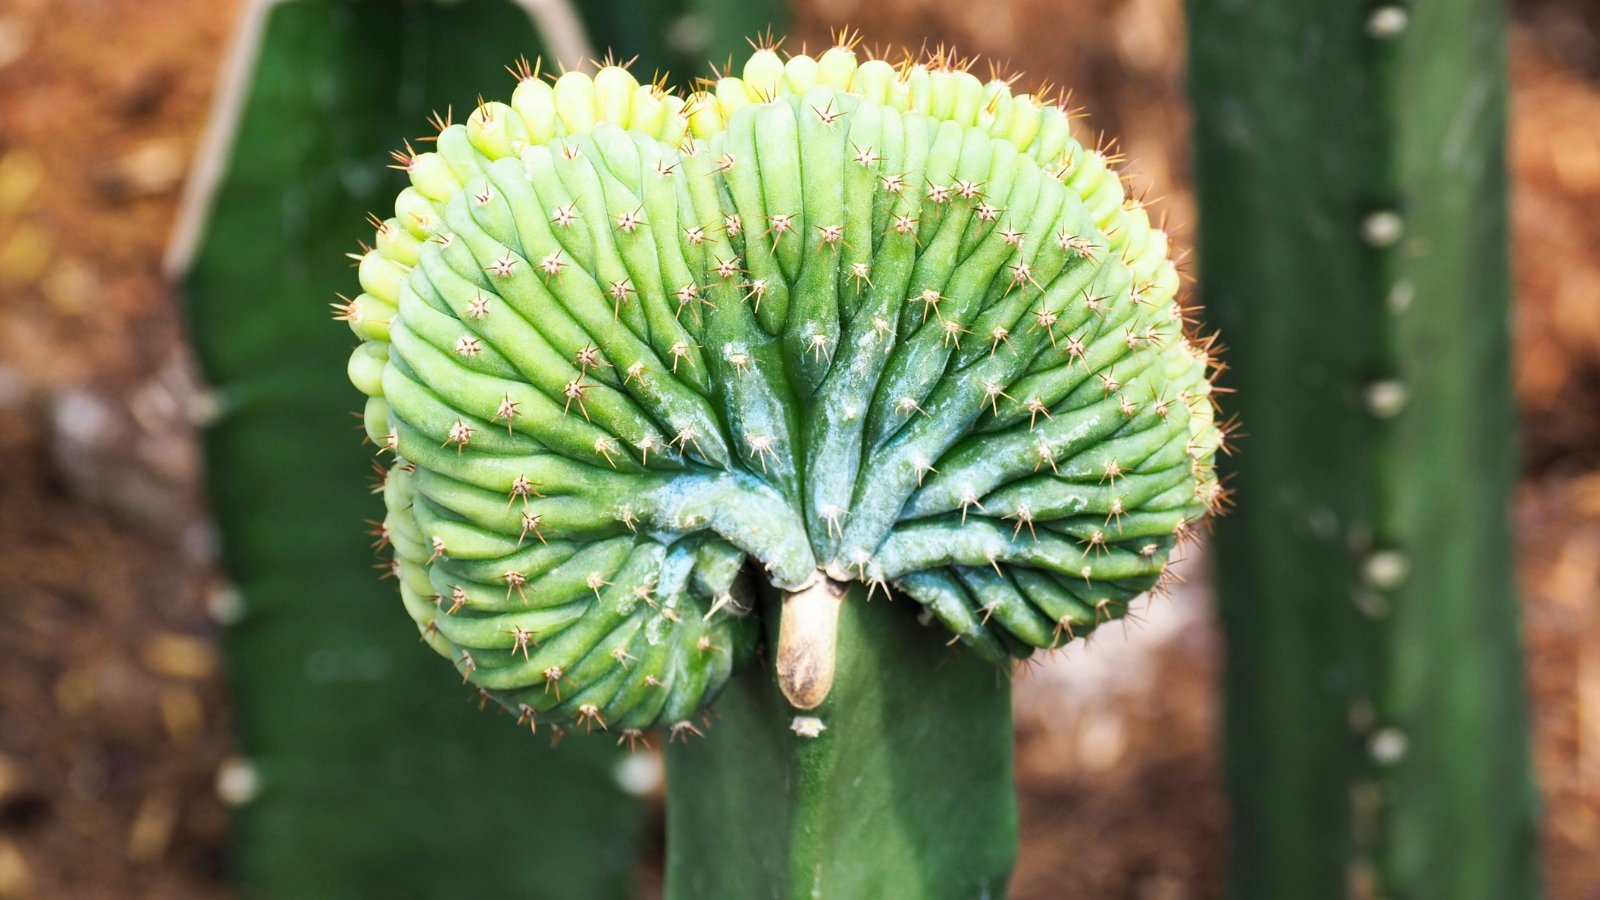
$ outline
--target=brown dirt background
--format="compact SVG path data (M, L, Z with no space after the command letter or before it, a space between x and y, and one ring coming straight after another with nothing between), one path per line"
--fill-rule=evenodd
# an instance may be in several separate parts
M199 460L186 410L192 391L180 316L158 266L238 3L228 0L0 0L0 585L0 897L225 897L227 815L213 785L229 750L227 701L206 608L214 541L199 500ZM1513 135L1517 359L1525 467L1516 510L1550 897L1566 900L1600 898L1600 560L1600 8L1575 0L1523 0L1515 6ZM1026 680L1019 694L1018 764L1025 841L1013 893L1018 898L1077 897L1183 900L1220 894L1224 804L1214 773L1218 641L1200 612L1141 656L1149 688L1064 714ZM1094 127L1118 138L1140 180L1159 186L1172 222L1192 222L1182 84L1182 27L1179 0L803 0L795 36L820 47L831 23L851 22L873 42L952 44L1073 89Z

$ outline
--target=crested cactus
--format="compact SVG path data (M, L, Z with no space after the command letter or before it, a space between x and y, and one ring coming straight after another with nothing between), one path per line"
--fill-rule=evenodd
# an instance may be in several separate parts
M1526 898L1536 895L1535 830L1508 509L1514 474L1514 414L1508 365L1510 292L1504 148L1507 82L1505 4L1484 0L1362 4L1189 0L1191 88L1195 103L1201 267L1205 293L1234 344L1235 386L1252 436L1236 482L1243 512L1217 530L1218 592L1228 647L1226 757L1231 799L1234 897L1373 897Z
M1210 395L1208 345L1189 340L1168 243L1101 154L1077 142L1061 105L977 78L948 53L898 64L860 57L845 38L817 58L760 47L733 73L680 97L615 65L543 79L538 65L521 65L509 103L483 101L461 124L442 120L431 150L398 154L410 181L358 265L362 293L336 307L362 341L349 362L371 441L394 456L384 487L393 572L422 637L472 684L531 728L606 730L629 742L661 729L686 739L704 730L697 715L741 668L781 691L780 728L735 702L728 731L753 730L811 776L794 802L791 859L739 883L802 892L851 882L822 877L821 845L808 830L825 798L816 754L872 738L861 731L943 723L961 714L905 702L895 716L865 716L856 705L890 688L861 665L876 654L912 702L917 682L976 678L986 689L978 722L1002 751L982 757L1008 774L1005 693L976 660L1004 661L1084 637L1162 581L1171 548L1222 496L1210 465L1221 440ZM860 607L873 594L910 598L967 657L940 673L916 639L881 631L915 626ZM1007 852L984 854L983 886L1003 885ZM674 890L694 892L675 859Z

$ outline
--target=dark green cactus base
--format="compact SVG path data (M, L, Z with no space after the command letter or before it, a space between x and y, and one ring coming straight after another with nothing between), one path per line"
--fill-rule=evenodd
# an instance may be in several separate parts
M1504 154L1506 87L1505 9L1499 0L1419 0L1399 6L1343 2L1190 0L1192 88L1195 102L1204 297L1229 342L1235 405L1250 434L1237 467L1238 513L1217 523L1216 570L1228 645L1226 765L1231 786L1233 896L1243 898L1430 898L1516 900L1536 895L1535 832L1508 509L1514 469L1514 418L1508 370L1509 289Z
M971 654L947 649L941 630L916 624L917 604L907 598L865 600L865 588L852 583L840 614L838 671L831 696L818 710L799 714L781 695L770 662L735 676L715 705L705 739L668 746L668 897L673 898L879 898L885 900L1003 897L1017 848L1009 682L999 670ZM828 728L814 739L799 736L790 727L797 714L817 716Z
M198 253L184 280L196 349L222 409L204 438L226 569L245 601L243 615L227 636L240 749L260 774L260 794L236 815L235 869L245 896L293 898L404 897L627 897L638 859L642 812L611 780L617 753L607 741L569 741L558 752L501 716L481 713L446 665L421 652L414 626L393 610L393 585L375 578L360 522L382 516L380 499L369 494L370 466L353 447L357 425L350 396L331 382L354 342L346 330L328 328L326 308L351 271L330 247L355 246L362 211L382 208L394 191L381 166L401 138L420 133L429 108L466 107L484 85L507 82L501 63L538 48L526 17L509 2L368 3L301 0L273 9L228 166Z

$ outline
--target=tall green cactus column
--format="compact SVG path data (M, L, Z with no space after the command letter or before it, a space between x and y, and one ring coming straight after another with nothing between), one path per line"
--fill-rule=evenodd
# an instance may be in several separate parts
M179 242L172 263L188 301L193 341L218 411L203 437L226 574L238 587L227 636L239 746L259 788L235 817L234 873L246 895L277 898L414 897L624 897L638 865L643 812L612 780L620 754L606 743L549 748L545 728L536 737L478 709L471 686L436 674L421 655L415 629L391 610L392 582L378 581L362 520L381 517L382 499L371 495L373 447L358 448L352 398L337 383L354 338L328 322L327 309L353 273L339 250L357 250L363 214L385 208L393 194L388 152L421 132L430 109L467 106L484 86L509 81L501 65L540 47L526 14L508 1L474 0L460 3L297 0L251 10L240 38L238 117L220 115L218 128L235 128L231 153L220 159L212 202L191 210L192 260Z
M1202 284L1213 317L1229 337L1238 411L1250 435L1236 469L1239 513L1217 524L1216 565L1227 647L1226 762L1232 797L1233 895L1248 898L1402 897L1500 900L1535 895L1534 818L1508 508L1514 472L1514 415L1507 361L1509 294L1504 143L1507 80L1505 11L1497 0L1421 0L1400 5L1294 0L1248 3L1190 0L1191 87L1195 104Z

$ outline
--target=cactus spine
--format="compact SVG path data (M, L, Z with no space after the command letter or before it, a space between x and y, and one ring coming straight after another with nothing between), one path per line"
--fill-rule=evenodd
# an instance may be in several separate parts
M1500 3L1226 3L1190 0L1192 89L1196 107L1202 272L1216 318L1230 334L1240 409L1253 434L1236 480L1242 512L1218 525L1217 568L1228 647L1226 757L1232 793L1235 897L1525 897L1535 894L1533 810L1507 506L1513 477L1513 414L1507 363L1508 278L1504 156L1506 85L1505 11Z
M365 394L368 437L393 455L384 486L396 581L425 642L524 724L609 732L630 743L657 729L685 739L703 732L702 710L742 668L737 728L703 760L747 739L778 749L772 764L809 779L777 827L779 868L750 876L782 896L817 887L805 877L837 843L802 837L831 814L816 774L858 746L897 746L970 722L981 731L948 759L1004 763L1006 693L962 663L928 672L926 636L889 639L890 612L860 609L874 591L911 601L976 658L998 663L1083 637L1163 581L1170 549L1219 501L1208 345L1190 342L1165 239L1101 155L1077 143L1063 106L973 77L954 57L862 62L846 37L817 58L761 46L740 66L685 98L613 65L547 79L523 65L509 103L482 101L461 125L442 121L432 149L398 155L410 181L358 264L362 293L337 309L362 342L349 362L350 380ZM1009 792L988 792L975 801L1002 846L975 854L959 886L1002 885L1013 827ZM890 667L903 722L870 715L872 658ZM799 716L780 724L767 666L775 664L778 691ZM920 683L952 699L950 709L914 702ZM862 777L888 780L892 761L878 752ZM696 882L675 862L680 893ZM749 809L727 811L735 828Z
M464 703L471 690L417 669L415 632L393 618L391 587L374 579L359 522L373 516L369 462L352 449L348 399L327 387L327 372L348 356L349 340L326 326L322 303L351 271L328 246L353 242L361 212L376 205L386 153L432 105L468 102L503 61L534 42L527 17L509 3L353 3L342 0L297 0L254 9L244 20L238 52L255 65L239 72L237 132L209 208L189 225L200 238L193 259L174 260L189 306L192 338L219 412L204 434L210 481L227 574L238 588L217 604L233 620L226 636L240 749L256 773L257 795L235 815L235 874L246 893L280 897L436 896L627 897L641 841L642 809L612 783L617 754L603 745L549 751ZM531 809L554 825L529 842L518 830L478 824L527 821ZM381 76L397 58L419 66Z
M612 48L625 58L634 57L633 70L646 73L670 72L682 75L702 74L708 60L720 66L748 53L746 36L775 31L781 33L789 14L785 0L610 0L578 4L594 45Z

